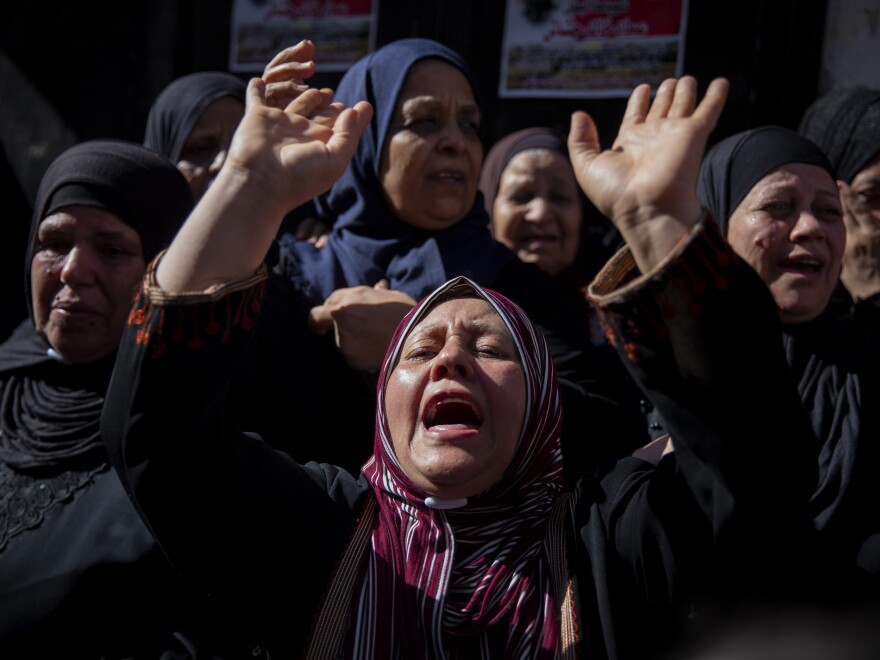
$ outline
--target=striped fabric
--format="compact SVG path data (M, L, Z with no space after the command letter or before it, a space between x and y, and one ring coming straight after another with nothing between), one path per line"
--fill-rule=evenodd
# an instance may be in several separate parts
M360 590L356 590L345 649L345 657L407 658L472 657L513 658L554 658L559 634L553 587L544 539L551 509L562 488L560 440L561 412L554 369L543 337L521 309L502 296L461 277L448 282L420 303L401 323L393 339L380 376L374 455L363 469L374 490L379 510L362 576ZM384 384L397 362L405 338L439 300L463 296L483 298L500 315L514 339L525 375L527 395L524 422L515 456L499 482L460 508L442 510L425 506L426 493L413 485L396 460L385 414Z

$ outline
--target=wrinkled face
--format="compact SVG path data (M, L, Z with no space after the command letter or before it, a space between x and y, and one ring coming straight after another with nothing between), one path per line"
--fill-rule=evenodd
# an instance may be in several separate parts
M413 483L433 495L445 498L471 497L484 491L499 480L515 454L523 420L526 398L524 373L519 361L514 342L503 321L484 300L473 298L460 298L440 303L416 326L405 340L399 361L389 377L386 388L386 411L395 453L400 464Z
M568 160L561 154L544 149L519 152L509 162L501 176L492 214L493 231L496 239L516 252L522 261L536 264L549 275L555 275L574 262L579 242L581 215L581 207L576 179Z
M845 232L840 201L835 183L827 172L819 166L799 163L790 163L776 169L756 183L730 217L727 239L732 248L756 270L769 287L780 311L780 320L785 323L799 323L813 319L824 311L838 282L845 239Z
M386 202L393 213L402 221L419 228L434 231L445 229L462 219L473 206L482 159L482 145L479 138L480 112L467 79L457 68L440 60L428 59L416 63L410 70L400 94L380 161L380 182Z
M92 362L117 349L126 322L135 289L145 274L145 264L139 234L114 214L102 208L75 205L64 207L43 220L38 229L37 247L31 265L32 301L36 328L65 359L77 363Z
M880 156L870 163L855 176L849 186L841 181L840 188L845 212L859 225L865 224L880 227Z
M244 114L244 104L237 99L227 96L214 101L202 113L183 146L177 167L187 180L193 194L194 201L198 202L220 170L225 160L234 134Z

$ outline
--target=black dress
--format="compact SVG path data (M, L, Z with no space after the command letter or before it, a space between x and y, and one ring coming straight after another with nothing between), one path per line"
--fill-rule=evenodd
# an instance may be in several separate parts
M255 641L243 634L241 624L229 611L177 575L126 494L97 436L103 395L110 377L114 355L89 365L74 366L60 363L46 356L47 343L36 335L31 321L25 321L0 350L0 396L3 418L0 466L0 658L125 658L173 658L245 656ZM27 448L35 449L42 439L45 453L27 454L13 436L43 430L46 436L34 438ZM87 439L93 433L98 443L79 443L83 451L77 455L76 443L63 443L67 437Z
M678 440L675 451L656 466L638 458L626 458L604 473L585 475L578 484L570 539L572 580L576 592L580 643L585 657L643 658L666 650L697 611L709 619L720 607L785 588L792 543L798 543L815 474L815 455L806 439L810 429L790 378L772 321L776 309L759 279L740 264L714 229L698 227L677 253L653 275L618 289L635 268L627 254L611 263L597 288L604 314L639 383L666 413ZM281 657L297 655L307 640L313 617L370 490L365 480L327 464L300 464L224 420L225 384L260 309L265 277L259 274L212 295L173 296L148 286L139 297L133 324L124 337L105 409L103 435L123 482L177 568L210 586L213 594L247 604L263 625L259 636ZM731 417L728 411L746 406L751 414ZM207 318L226 320L208 333ZM309 411L297 411L293 401L288 409L292 418ZM730 345L748 326L747 339ZM753 370L761 367L762 378L753 383ZM755 319L771 320L753 328Z

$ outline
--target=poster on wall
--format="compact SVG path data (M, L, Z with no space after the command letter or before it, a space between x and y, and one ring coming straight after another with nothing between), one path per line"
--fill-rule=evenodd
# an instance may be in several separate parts
M681 76L688 0L507 0L503 40L499 92L500 97L556 97L587 98L628 96L636 85L647 82L656 87L664 78Z
M375 15L379 0L234 0L231 16L230 70L241 72L260 72L277 52L307 37L315 42L318 50L317 63L320 71L343 71L373 48L375 41Z

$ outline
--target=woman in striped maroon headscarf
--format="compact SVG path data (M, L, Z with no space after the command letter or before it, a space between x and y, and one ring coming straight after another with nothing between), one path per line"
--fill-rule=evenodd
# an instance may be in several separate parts
M648 205L645 221L662 234L681 228L689 235L661 242L663 262L639 279L633 255L622 254L592 287L615 340L656 400L677 439L675 451L653 463L632 456L598 474L584 474L573 494L563 493L559 439L561 416L554 370L542 335L516 305L462 277L449 281L414 307L398 327L386 354L378 385L374 453L357 476L330 464L298 464L225 419L227 389L260 313L267 274L263 260L285 212L341 175L371 117L369 104L343 109L318 90L305 91L282 110L268 105L262 81L249 84L248 107L224 167L164 256L153 262L132 311L104 411L103 431L120 477L175 567L223 598L244 603L260 631L259 647L279 657L348 658L459 658L652 657L702 608L717 613L715 596L775 586L780 558L799 533L814 465L802 436L809 431L775 334L741 312L745 304L758 315L774 309L762 284L734 258L725 242L691 215L698 157L723 103L725 87L715 84L695 111L696 82L687 78L676 93L675 116L667 120L670 85L666 82L650 115L647 88L635 91L620 134L638 138L649 123L645 149L655 157L611 167L593 193L611 207L616 199ZM574 122L570 142L583 170L596 160L596 139L585 116ZM300 419L314 413L296 399L290 401L291 437L300 438ZM355 402L339 401L338 415L350 414ZM782 469L794 475L780 483Z

